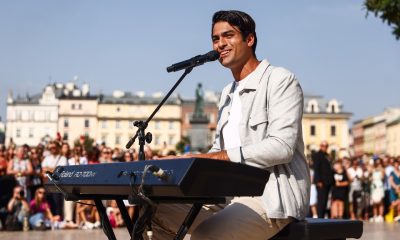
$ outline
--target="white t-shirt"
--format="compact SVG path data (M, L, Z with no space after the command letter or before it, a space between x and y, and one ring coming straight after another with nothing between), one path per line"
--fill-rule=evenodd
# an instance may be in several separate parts
M234 91L232 95L232 103L230 112L227 123L222 130L224 142L225 149L229 149L236 148L241 146L240 133L239 135L240 128L240 124L242 117L242 105L239 93L244 89L244 85L253 74L251 73L245 78L239 81L235 81L235 87Z
M88 161L86 157L83 156L79 158L79 165L84 165L88 164ZM74 159L73 157L68 160L68 165L76 165L75 157Z
M43 168L51 168L53 169L57 167L58 166L63 166L67 165L67 159L63 156L59 155L53 156L55 155L50 155L46 156L41 165L42 165Z

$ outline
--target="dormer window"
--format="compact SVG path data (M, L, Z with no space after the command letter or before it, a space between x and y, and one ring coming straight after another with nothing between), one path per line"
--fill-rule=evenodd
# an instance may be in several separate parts
M327 112L332 113L339 113L340 111L338 102L334 99L330 101L329 102L327 108Z
M308 101L306 112L313 113L318 113L319 111L318 103L316 99L312 99Z

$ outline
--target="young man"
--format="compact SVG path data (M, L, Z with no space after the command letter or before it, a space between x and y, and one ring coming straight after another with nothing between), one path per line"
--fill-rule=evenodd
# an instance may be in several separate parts
M303 97L301 87L293 74L284 69L271 66L267 60L259 61L255 53L257 39L254 20L244 12L236 11L219 11L214 14L212 21L212 36L213 48L220 53L220 63L231 70L234 80L223 89L219 106L219 115L215 141L209 153L194 156L237 162L265 169L271 172L269 180L261 197L236 197L226 206L215 206L202 210L191 228L191 239L260 239L264 240L270 238L295 219L302 220L308 211L310 183L309 171L304 155L304 145L302 137L302 125ZM155 239L169 239L166 234L177 231L183 217L177 214L188 210L183 206L174 206L163 205L157 209L153 226Z

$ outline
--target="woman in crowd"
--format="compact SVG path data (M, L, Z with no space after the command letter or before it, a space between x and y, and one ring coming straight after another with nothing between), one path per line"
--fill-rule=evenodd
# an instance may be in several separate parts
M48 202L46 201L45 194L45 190L42 186L36 190L34 197L34 199L32 199L30 203L30 207L31 215L29 219L29 222L33 229L38 230L45 230L47 225L48 228L51 224L60 220L60 216L58 215L54 216L51 211Z
M43 181L42 176L43 178L42 171L42 165L41 167L42 156L39 154L40 150L39 152L37 148L32 148L29 155L31 164L32 166L32 173L30 177L29 184L29 192L33 194L36 192L36 189L43 186Z
M70 147L68 143L67 142L63 142L61 146L61 153L60 151L61 156L66 157L64 158L69 159L71 154Z
M28 190L27 186L28 182L28 177L33 173L32 166L29 160L30 159L25 158L26 154L24 148L22 147L18 147L14 158L9 160L7 170L7 174L14 175L19 185L21 186L25 193L25 194L24 198L28 196L26 194Z
M76 209L77 219L77 223L81 229L87 230L88 229L99 228L100 226L100 217L98 212L92 200L83 200L82 203L85 203L83 204L79 204L78 202Z
M336 161L333 166L335 183L332 190L331 203L331 218L337 218L341 219L343 218L344 210L344 204L347 200L348 194L348 190L349 182L346 171L344 169L341 161Z
M374 165L374 169L372 173L371 193L371 197L373 210L373 218L370 220L373 222L383 222L384 220L383 216L384 212L384 205L383 201L384 197L384 185L383 183L385 175L384 169L382 164L382 160L379 158L375 160Z
M389 179L390 189L390 196L391 206L390 206L393 210L395 215L394 220L395 221L400 221L400 169L400 165L399 160L396 159L393 163L393 167L394 167L393 171L390 175Z

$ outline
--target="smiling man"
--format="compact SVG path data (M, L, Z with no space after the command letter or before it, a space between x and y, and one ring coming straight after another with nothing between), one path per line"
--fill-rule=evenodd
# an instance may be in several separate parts
M271 174L261 197L235 197L227 206L215 206L202 210L192 226L193 231L190 239L260 239L264 240L272 237L293 220L302 220L308 211L310 180L308 168L304 154L304 146L302 134L303 95L302 90L294 74L283 68L271 66L267 60L259 61L255 53L257 42L254 20L246 13L239 11L219 11L214 14L212 21L212 38L213 48L220 53L220 63L231 70L234 80L223 89L220 101L218 122L215 141L209 153L193 156L236 162L253 166L268 170ZM179 213L189 211L182 206L167 205L158 208L155 223L157 231L163 229L164 233L175 233L182 216L177 217Z

